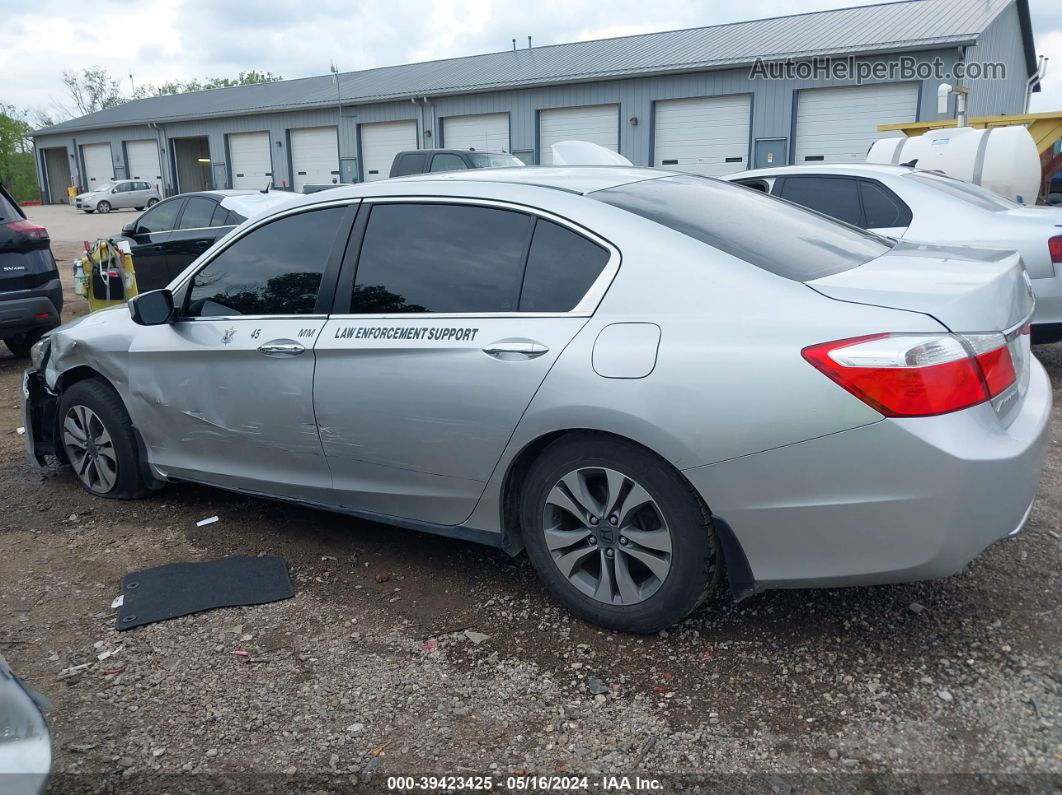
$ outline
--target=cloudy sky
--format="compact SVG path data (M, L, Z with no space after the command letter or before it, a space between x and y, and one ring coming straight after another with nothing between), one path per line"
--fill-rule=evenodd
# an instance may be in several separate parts
M507 48L514 37L524 46L529 33L536 45L558 43L720 23L863 4L871 0L744 0L740 3L718 3L705 0L521 0L314 0L310 3L285 0L98 0L83 3L66 0L0 0L0 102L26 109L47 108L64 99L60 72L100 64L130 87L130 73L137 84L212 76L232 76L252 68L293 78L326 73L333 60L344 71L495 51ZM1030 0L1038 52L1052 58L1044 92L1034 97L1032 110L1062 109L1062 1Z

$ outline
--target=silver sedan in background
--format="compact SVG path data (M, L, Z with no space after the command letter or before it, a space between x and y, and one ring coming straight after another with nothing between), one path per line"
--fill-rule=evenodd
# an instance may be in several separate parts
M173 481L191 481L526 552L545 584L572 612L610 628L649 633L678 622L706 598L724 571L739 598L763 589L894 582L951 575L994 541L1020 530L1031 509L1043 460L1051 392L1045 370L1030 356L1028 324L1035 303L1017 254L905 244L859 230L730 183L649 169L563 167L484 170L376 182L319 193L247 222L210 248L168 287L63 326L35 348L25 381L27 442L32 458L67 461L85 489L101 497L134 498Z
M1019 252L1031 279L1037 303L1032 332L1034 344L1062 341L1062 208L1020 205L985 188L931 171L904 166L873 164L832 165L810 164L749 171L728 175L725 179L780 197L851 224L895 238L941 245L964 245Z

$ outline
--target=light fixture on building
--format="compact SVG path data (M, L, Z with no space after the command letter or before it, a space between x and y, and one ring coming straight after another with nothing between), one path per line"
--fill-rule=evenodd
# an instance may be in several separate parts
M630 117L629 122L632 126L637 126L639 122L639 121L638 117L634 116Z
M201 163L205 163L209 164L211 159L207 158L197 158L197 162Z

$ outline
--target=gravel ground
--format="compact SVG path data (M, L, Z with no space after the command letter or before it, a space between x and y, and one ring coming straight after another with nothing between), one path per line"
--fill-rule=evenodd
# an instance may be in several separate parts
M996 544L959 576L935 582L861 589L769 592L737 605L722 595L672 631L648 638L611 633L573 619L551 601L525 561L490 549L200 487L177 485L137 504L96 500L82 492L69 472L31 468L22 449L18 361L0 357L0 546L0 649L17 671L54 700L55 792L156 791L385 791L388 776L410 774L496 775L586 774L591 790L605 791L602 774L654 777L666 791L697 786L693 776L711 777L717 789L786 792L797 789L887 791L1048 791L1062 787L1062 677L1058 599L1062 582L1062 411L1054 419L1048 462L1031 521L1017 538ZM126 572L165 563L261 552L286 558L296 587L296 598L264 606L219 610L118 634L109 606ZM1062 344L1037 350L1061 396ZM64 273L74 248L55 245ZM61 670L90 662L79 675L60 678ZM196 520L217 514L220 522L197 528ZM592 694L591 676L609 692ZM81 312L85 302L70 295L70 306Z

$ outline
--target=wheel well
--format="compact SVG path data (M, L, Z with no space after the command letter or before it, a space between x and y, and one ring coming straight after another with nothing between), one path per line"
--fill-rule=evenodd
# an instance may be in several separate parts
M57 382L57 392L61 393L76 383L92 378L98 378L106 381L105 377L97 371L86 365L80 365L62 373Z
M503 548L512 555L518 554L524 547L519 513L520 487L534 462L550 444L566 436L573 434L590 435L621 440L638 446L659 457L658 453L638 442L618 434L586 429L570 429L550 433L533 440L519 452L510 465L503 484L501 505L503 537ZM720 518L714 517L707 503L682 472L665 460L667 464L688 486L713 526L720 546L722 573L729 582L731 592L738 601L758 591L746 557L740 543L727 523Z

